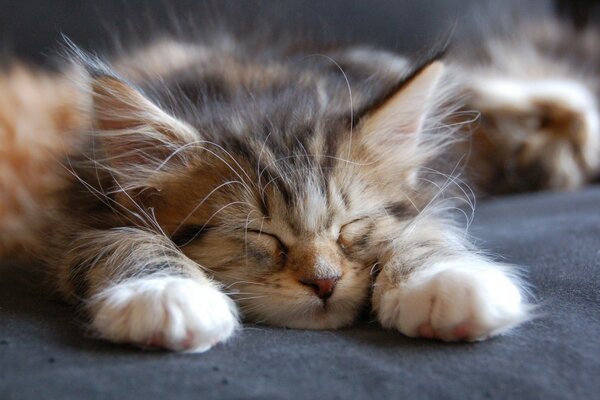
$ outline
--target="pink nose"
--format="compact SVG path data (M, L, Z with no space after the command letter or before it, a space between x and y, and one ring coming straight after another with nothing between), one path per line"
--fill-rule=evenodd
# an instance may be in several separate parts
M301 283L312 288L317 296L322 299L325 300L331 297L339 277L331 277L333 278L317 279L304 279L300 280Z

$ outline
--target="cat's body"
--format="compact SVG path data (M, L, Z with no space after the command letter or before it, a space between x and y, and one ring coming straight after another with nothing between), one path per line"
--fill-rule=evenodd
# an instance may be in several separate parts
M295 328L328 329L349 325L370 303L379 323L408 335L447 340L479 340L506 331L526 318L528 308L521 285L508 266L493 262L478 254L447 215L454 203L444 199L456 178L430 169L453 135L443 120L447 115L448 95L443 79L444 67L438 60L415 65L389 53L362 48L314 51L270 44L266 48L246 47L233 40L222 38L200 44L163 41L108 64L88 60L83 63L88 72L79 83L91 102L91 129L81 131L82 144L64 162L70 181L43 232L46 248L38 253L50 268L50 276L61 295L84 306L96 334L109 340L179 350L203 351L231 336L238 326L240 314L252 321Z
M454 47L453 60L464 82L466 111L476 111L479 115L472 125L472 136L462 150L470 153L466 170L470 180L481 192L494 195L537 190L574 190L600 177L600 30L592 26L578 30L551 12L549 2L540 2L536 8L498 6L481 12L478 17L479 26L458 38Z
M13 64L0 75L0 258L25 256L41 246L39 233L48 217L48 211L57 207L57 193L64 189L67 183L60 162L68 151L75 145L78 131L87 127L86 96L81 93L72 81L62 74L50 73L34 70L22 64Z

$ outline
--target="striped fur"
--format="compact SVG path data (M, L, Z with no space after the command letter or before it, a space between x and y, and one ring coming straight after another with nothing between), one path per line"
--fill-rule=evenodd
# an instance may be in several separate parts
M362 309L371 303L380 323L410 336L436 337L445 340L479 340L505 331L527 317L524 293L509 267L496 264L479 255L449 217L454 189L461 186L459 178L436 168L453 136L452 127L443 121L455 107L449 99L452 92L441 62L433 60L416 64L391 54L367 48L334 49L322 52L277 46L265 52L222 37L202 44L162 41L122 59L102 61L75 54L90 76L81 80L82 93L91 96L91 130L81 132L85 143L68 157L70 187L65 191L45 237L48 245L39 254L50 267L51 278L62 295L83 305L97 334L110 340L179 350L204 351L237 331L238 314L251 321L281 326L316 329L337 328L351 324ZM322 282L329 282L327 296L320 295ZM399 301L414 306L413 312L399 307ZM443 280L447 279L454 293L450 296ZM493 282L502 282L493 292L488 290Z

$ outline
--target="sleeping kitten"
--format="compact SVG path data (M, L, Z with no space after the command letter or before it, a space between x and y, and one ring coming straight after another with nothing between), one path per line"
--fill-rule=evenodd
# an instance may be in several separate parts
M89 75L82 85L90 97L92 129L81 133L86 142L64 164L70 168L71 183L44 237L48 247L41 253L61 294L84 307L96 335L111 341L183 351L204 351L234 335L241 319L272 325L306 329L331 329L348 326L369 303L381 325L412 337L436 338L447 341L480 340L505 332L528 317L524 288L509 266L487 260L466 241L464 232L456 227L447 213L453 206L448 189L456 183L452 176L430 169L453 136L447 125L441 122L447 115L448 82L444 80L444 65L435 59L415 65L392 54L361 47L320 52L270 43L267 49L241 45L239 40L205 37L202 44L164 40L114 61L83 60Z
M571 190L582 186L600 175L600 120L598 104L600 60L600 32L592 28L579 31L543 10L520 10L509 15L504 10L478 15L483 27L469 33L471 42L465 38L458 40L454 56L455 62L463 77L467 100L464 110L474 110L480 112L480 118L472 126L473 137L468 144L471 155L466 169L473 183L484 193L497 194L537 190Z

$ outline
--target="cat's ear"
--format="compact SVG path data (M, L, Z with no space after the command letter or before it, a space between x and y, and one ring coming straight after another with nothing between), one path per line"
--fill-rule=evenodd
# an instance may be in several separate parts
M445 68L443 63L439 61L434 61L420 68L411 76L400 84L399 88L395 89L369 107L362 119L361 133L366 143L382 148L394 149L398 144L418 143L420 133L422 132L425 119L434 103L436 90Z
M108 75L93 77L91 84L93 99L93 125L107 155L107 162L116 169L130 167L157 167L184 145L199 140L194 128L170 115L152 102L136 89L119 79Z

